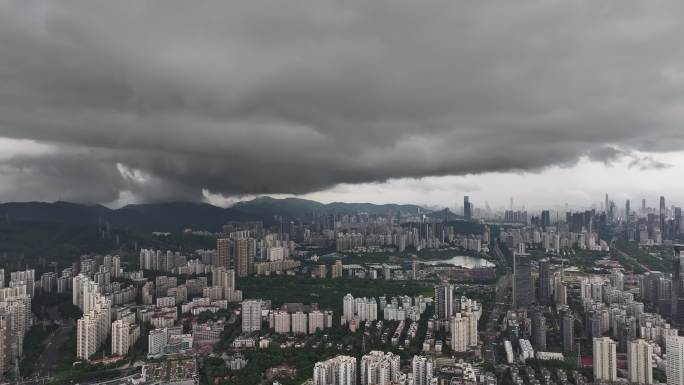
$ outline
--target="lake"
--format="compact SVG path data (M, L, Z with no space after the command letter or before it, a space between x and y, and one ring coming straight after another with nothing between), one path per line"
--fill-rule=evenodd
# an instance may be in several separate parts
M421 261L421 263L428 265L449 264L449 265L458 266L466 268L476 268L491 267L495 267L495 264L485 259L477 257L463 256L455 256L451 258L443 260Z

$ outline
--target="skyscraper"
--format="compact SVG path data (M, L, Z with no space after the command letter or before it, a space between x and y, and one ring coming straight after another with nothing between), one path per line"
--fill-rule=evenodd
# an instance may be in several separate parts
M440 320L448 320L454 314L453 307L453 285L449 284L444 284L435 286L434 291L435 313L436 317Z
M659 203L660 203L659 212L659 225L661 234L663 234L663 238L665 238L666 230L665 224L666 216L666 211L665 200L664 196L660 196Z
M7 372L15 357L12 351L12 332L11 317L7 314L1 311L0 316L0 376Z
M214 264L216 267L233 268L230 263L231 261L231 244L230 239L226 238L218 238L217 243L216 258Z
M472 203L469 202L469 196L464 196L463 213L465 220L471 220L472 218L472 210L473 208Z
M84 275L80 275L74 278L73 283L74 292L73 294L74 300L83 312L83 316L77 321L77 356L79 359L88 360L90 356L94 354L105 341L111 330L111 300L100 293L97 284ZM80 293L75 293L77 289Z
M610 337L593 338L593 363L594 379L612 382L617 380L617 357L616 353L617 345Z
M548 231L546 230L551 227L550 211L548 210L543 210L541 213L541 226L544 231Z
M625 204L625 222L629 222L630 218L631 209L630 208L630 200L628 199Z
M118 319L113 322L111 328L111 354L114 355L124 356L128 351L130 347L129 334L129 324L122 319Z
M314 385L356 385L356 358L348 356L338 356L325 361L317 362L314 366L314 370L313 379Z
M454 352L464 352L467 350L468 342L468 319L461 316L461 313L458 313L451 318L450 328L451 334L451 347Z
M551 269L551 265L549 259L544 259L539 261L539 302L543 304L547 304L550 300L552 295Z
M254 238L249 237L247 238L242 238L233 240L235 264L235 270L238 277L245 277L254 273L254 267L256 251L256 242Z
M254 267L256 252L256 243L255 239L244 235L242 231L234 238L221 238L217 239L217 246L216 259L214 265L217 267L223 267L227 269L234 269L237 277L245 277L254 273Z
M359 366L361 385L387 385L398 382L401 374L400 367L400 357L390 352L386 353L379 351L372 351L368 354L363 356Z
M528 254L514 253L514 271L513 284L514 306L519 308L524 307L528 307L532 302L534 298L534 291L531 270L531 263Z
M627 348L628 372L629 373L628 378L631 383L636 384L653 384L652 362L653 350L652 346L649 343L642 339L638 339L628 343Z
M354 298L351 294L347 293L343 299L343 318L346 322L350 321L354 318L355 310L355 300Z
M667 362L666 369L667 385L684 385L684 337L675 335L666 337L666 358Z
M262 300L246 300L242 302L241 307L242 329L243 333L249 333L261 330L261 316Z
M673 245L674 252L672 262L671 302L671 316L672 322L676 327L680 327L684 326L684 253L684 245Z
M547 349L546 337L547 333L546 328L546 319L541 311L535 311L532 316L532 337L535 350L540 351L546 351Z
M412 370L414 381L414 385L430 385L433 377L433 373L434 363L432 358L424 356L414 356L412 360Z
M562 316L561 329L562 334L563 348L564 352L575 352L574 337L574 323L575 319L572 313L568 312Z

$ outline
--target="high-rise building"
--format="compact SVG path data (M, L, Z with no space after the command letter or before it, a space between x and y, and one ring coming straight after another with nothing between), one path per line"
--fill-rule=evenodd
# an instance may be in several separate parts
M13 287L17 285L25 284L26 286L27 294L34 298L35 294L35 269L28 269L21 271L15 271L11 272L10 277L10 287Z
M356 371L356 358L348 356L338 356L325 361L318 362L314 365L313 378L314 385L356 385L356 380L357 376Z
M544 259L539 261L539 303L546 304L550 301L552 294L551 267L550 261L548 259Z
M335 264L331 266L331 277L334 278L341 278L343 275L343 265L341 260L336 260Z
M453 306L453 285L449 284L442 284L434 287L435 316L440 320L449 320L454 313Z
M463 211L463 215L466 221L467 220L471 220L472 218L473 205L471 204L469 200L469 196L464 196Z
M143 305L152 305L154 302L154 296L155 292L154 283L152 282L147 282L143 285L142 290L142 301Z
M412 360L412 372L414 380L413 385L431 385L433 377L434 362L431 357L421 356L414 356Z
M454 352L466 352L469 340L468 337L469 320L461 315L461 313L456 313L451 319L450 325L451 337L451 347Z
M609 337L593 338L593 368L595 381L601 380L604 381L612 382L617 380L617 355L616 350L618 344Z
M242 300L242 291L236 290L235 277L235 269L227 269L223 267L214 267L212 270L212 282L213 286L220 287L221 294L221 298L232 302L236 302Z
M233 240L235 249L234 252L235 263L234 267L238 277L245 277L254 273L254 268L256 252L256 241L252 238L242 238Z
M4 316L0 338L2 361L3 370L8 370L13 363L23 355L24 337L32 325L31 304L31 297L28 292L27 286L24 281L16 281L12 287L0 288L0 316Z
M546 326L546 319L541 311L535 311L532 316L532 337L534 348L538 351L546 351L547 349L546 337L547 333Z
M562 316L561 327L563 346L564 352L575 352L574 335L574 324L575 318L573 314L568 312Z
M628 343L627 348L628 372L629 373L628 378L631 383L636 384L653 384L652 360L653 356L653 348L649 343L642 339L638 339Z
M667 385L684 385L684 337L682 336L673 335L666 338L666 364L667 362L666 369Z
M665 227L666 214L667 214L665 202L665 198L664 196L660 196L659 203L660 203L659 210L659 225L661 233L664 234L666 230Z
M0 311L0 377L2 377L4 373L8 372L15 358L19 357L13 352L12 324L12 319L10 315Z
M550 211L548 210L542 210L541 215L540 226L542 227L543 231L547 231L550 227L551 226Z
M214 265L217 267L234 268L234 265L231 265L231 240L228 238L217 238L217 246Z
M307 329L308 323L307 314L302 312L303 311L299 311L291 314L291 325L293 334L307 334Z
M467 311L460 314L467 319L467 346L478 346L478 330L477 330L479 318L477 314L472 312Z
M389 385L398 382L401 374L400 367L400 357L390 352L386 353L379 351L372 351L368 354L363 356L359 366L361 385Z
M355 301L354 297L350 294L348 292L343 299L343 318L346 322L350 321L354 318L355 312Z
M672 265L671 298L671 313L672 323L677 327L684 327L684 245L674 245L674 252L672 260Z
M532 303L534 296L534 290L531 272L531 264L529 255L527 254L514 253L514 271L513 284L514 306L519 308L523 307L527 307Z
M308 330L309 334L315 334L317 330L323 330L326 326L325 318L325 314L320 311L316 310L308 313Z
M286 333L290 333L291 329L291 318L290 314L286 311L277 311L273 313L273 319L274 329L275 333L285 334Z
M118 319L113 322L111 328L111 351L112 355L116 355L123 356L127 353L130 347L129 334L129 324L122 319Z
M86 275L79 275L73 279L73 298L75 303L83 312L83 317L77 321L77 358L84 360L88 360L105 342L111 330L111 300L100 293L98 284L91 280Z
M242 302L241 307L242 329L243 333L249 333L259 331L261 330L261 318L262 300L246 300Z

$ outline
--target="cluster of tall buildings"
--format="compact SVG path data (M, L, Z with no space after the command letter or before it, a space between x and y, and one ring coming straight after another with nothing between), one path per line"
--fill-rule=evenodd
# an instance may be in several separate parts
M482 313L481 305L476 301L463 297L455 301L453 295L454 287L450 284L443 284L435 286L433 299L435 309L434 318L434 325L439 329L450 332L451 349L456 352L465 352L470 348L478 345L478 332L477 325Z
M630 204L629 199L626 203L625 208L626 213L623 222L625 233L625 238L630 241L637 241L641 244L654 245L669 243L673 243L673 240L681 239L684 232L684 221L682 218L682 208L674 206L667 207L665 197L661 196L659 200L659 206L655 208L646 207L646 201L642 199L642 205L640 209L636 210L630 210Z
M393 297L388 300L387 296L382 296L377 299L373 298L359 297L355 298L350 294L346 294L343 299L343 313L341 316L341 325L346 325L354 332L363 322L370 322L377 321L381 315L383 319L389 321L418 321L427 308L429 300L421 295L415 297L405 296L401 296Z
M653 346L640 338L629 342L627 349L627 380L633 384L653 384ZM618 368L617 343L609 337L597 337L593 338L592 355L592 362L594 378L595 382L608 382L612 383L618 381ZM669 347L673 347L673 370L668 370L668 384L676 384L680 382L671 381L676 375L676 370L675 366L677 353L675 345L670 344L668 348L668 357L670 353ZM672 372L673 377L671 378L669 372Z
M341 324L344 325L352 323L357 323L368 321L374 321L378 320L378 303L376 299L363 297L355 298L350 294L346 294L343 299L343 313L341 317Z
M358 366L356 358L348 356L338 356L315 364L313 374L313 385L388 385L404 383L409 383L415 385L430 385L435 383L434 370L435 365L433 360L426 356L414 356L411 362L411 373L405 373L401 371L399 356L390 352L372 351L362 356Z
M131 312L131 317L123 317L114 321L111 327L111 355L125 356L140 337L140 326L136 324L134 315Z
M324 361L318 362L314 365L313 374L313 379L314 385L357 385L357 362L356 358L349 356L338 356Z
M291 306L278 310L269 312L269 327L275 331L275 333L284 334L290 333L297 334L314 334L319 330L323 330L332 327L333 317L333 312L328 310L324 311L309 309L303 306Z
M524 252L524 245L521 243L519 251L514 252L513 259L513 306L519 308L527 308L536 303L543 305L547 305L553 302L559 305L563 305L567 304L567 286L563 279L563 273L562 268L558 269L547 259L543 259L537 262L538 269L538 285L535 285L532 273L533 267L530 255ZM538 286L538 290L534 289Z
M256 240L249 236L249 232L237 232L226 238L217 238L216 261L215 266L233 269L238 277L245 277L254 273L255 268L256 246Z
M9 287L5 287L5 274L4 269L0 269L0 375L11 370L21 357L24 349L24 337L33 323L31 312L31 302L33 294L35 272L31 269L22 271L12 272Z
M101 293L99 285L83 273L73 278L73 304L83 311L83 315L77 322L77 357L83 360L87 360L100 349L107 339L110 333L111 327L111 300Z

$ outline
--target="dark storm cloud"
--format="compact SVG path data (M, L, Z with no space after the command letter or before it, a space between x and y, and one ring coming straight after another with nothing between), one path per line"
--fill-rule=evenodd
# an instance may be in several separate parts
M670 168L672 167L672 165L655 159L651 156L636 156L630 161L629 166L630 168L637 167L642 171L653 170L660 170Z
M607 162L636 150L659 151L681 149L684 87L681 2L595 1L560 2L362 1L262 1L232 2L128 1L0 2L0 136L46 142L57 148L47 156L24 156L2 161L2 174L18 184L0 191L40 192L91 201L115 199L124 189L143 200L200 199L202 189L225 194L302 193L323 189L339 183L359 183L392 178L540 169L553 164L571 164L584 155Z

